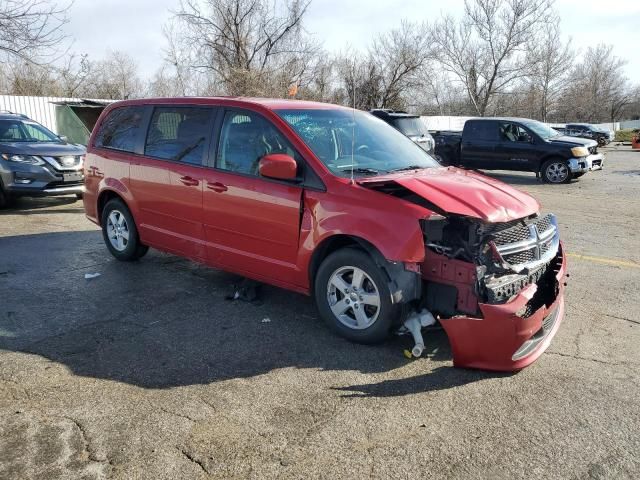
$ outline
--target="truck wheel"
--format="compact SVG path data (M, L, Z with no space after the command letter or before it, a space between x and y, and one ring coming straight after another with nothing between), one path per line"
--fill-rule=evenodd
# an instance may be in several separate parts
M7 196L4 191L2 187L2 185L0 185L0 209L5 208L8 204L8 200Z
M148 247L140 243L136 226L133 218L128 208L121 199L112 199L105 206L102 215L101 222L104 240L107 247L111 254L117 259L123 261L133 261L139 259L147 253Z
M606 138L602 137L599 137L597 141L599 147L603 147L607 145L607 141Z
M401 311L399 307L391 303L391 295L385 275L368 254L355 248L344 248L333 253L326 258L318 269L315 280L315 300L321 317L336 333L352 341L365 344L377 343L385 339Z
M552 159L547 161L542 165L541 172L542 177L545 182L557 184L570 182L572 175L567 164L567 162L562 159Z

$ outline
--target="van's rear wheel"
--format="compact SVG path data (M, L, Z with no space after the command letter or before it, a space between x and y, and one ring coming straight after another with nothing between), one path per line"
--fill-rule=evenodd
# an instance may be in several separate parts
M567 183L571 180L572 176L566 161L562 159L551 159L544 163L541 169L542 178L547 183L559 184L562 183Z
M399 313L399 308L391 303L391 296L385 275L368 254L353 248L346 248L333 253L325 259L318 270L315 281L315 296L317 307L322 318L335 332L352 341L367 344L380 342L386 338Z
M127 206L119 199L112 199L105 206L103 210L101 222L104 241L111 254L117 259L123 261L133 261L139 259L147 253L148 247L140 243L136 226L133 218Z

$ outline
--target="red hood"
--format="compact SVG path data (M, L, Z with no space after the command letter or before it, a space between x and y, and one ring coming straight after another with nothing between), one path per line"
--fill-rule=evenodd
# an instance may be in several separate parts
M537 213L540 208L539 203L531 196L499 181L474 172L449 167L447 168L433 168L391 175L365 178L358 179L358 183L364 185L396 183L420 196L444 211L450 213L479 218L488 222L504 222L521 218Z

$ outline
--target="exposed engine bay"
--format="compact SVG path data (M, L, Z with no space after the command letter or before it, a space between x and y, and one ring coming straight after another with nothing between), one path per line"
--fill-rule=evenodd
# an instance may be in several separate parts
M461 314L478 314L478 303L497 304L504 303L530 284L538 284L538 290L530 303L531 313L544 304L550 304L556 296L555 274L560 247L557 223L554 214L543 216L534 215L514 221L501 223L488 223L474 218L452 215L444 216L436 214L421 222L427 251L422 276L427 282L425 305L429 310L445 316Z

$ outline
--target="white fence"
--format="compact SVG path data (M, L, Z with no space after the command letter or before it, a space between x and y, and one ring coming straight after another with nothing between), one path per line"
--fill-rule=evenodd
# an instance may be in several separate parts
M429 130L439 130L462 131L466 121L472 118L478 118L476 117L452 116L421 116L422 122L426 125ZM629 128L640 128L640 121L630 121L626 122L619 122L598 124L594 124L595 127L603 128L612 131ZM563 123L548 123L549 126L554 127L564 127L567 125ZM579 124L584 122L575 122Z
M56 120L55 106L52 102L80 102L84 99L76 98L54 97L12 96L14 95L0 95L0 111L8 111L23 114L43 125L58 135ZM108 100L90 99L94 101L109 103L114 100Z

